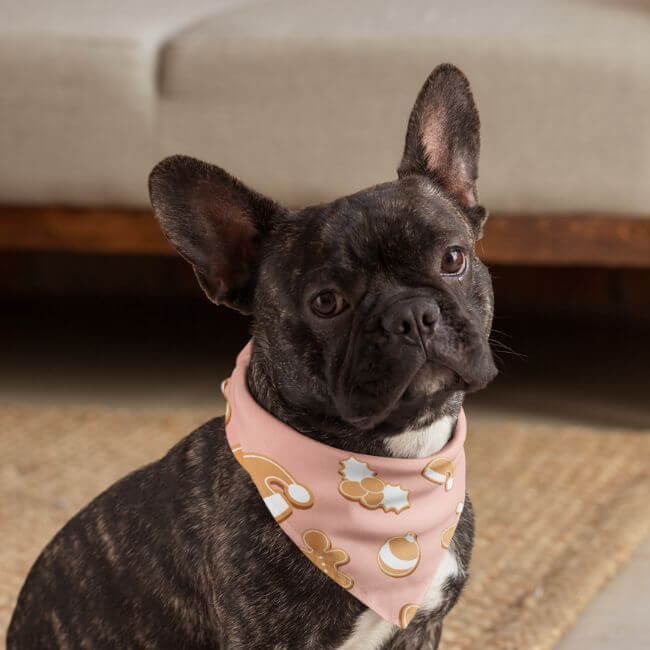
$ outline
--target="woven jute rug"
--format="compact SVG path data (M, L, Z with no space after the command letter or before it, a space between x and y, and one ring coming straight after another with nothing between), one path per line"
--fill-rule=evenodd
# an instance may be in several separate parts
M519 424L505 421L491 424L470 421L468 481L477 512L477 536L471 582L445 624L442 647L448 650L508 649L517 650L544 650L552 648L593 595L621 566L650 531L648 459L650 455L650 434ZM177 410L0 406L0 637L3 641L15 599L28 570L40 550L67 519L104 488L129 471L163 454L172 444L214 413Z

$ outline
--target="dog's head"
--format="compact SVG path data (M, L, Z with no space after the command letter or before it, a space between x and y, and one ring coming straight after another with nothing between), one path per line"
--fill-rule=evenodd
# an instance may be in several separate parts
M443 412L446 404L459 402L463 393L483 387L496 373L488 342L493 308L491 281L475 250L487 213L478 203L476 184L479 152L479 117L465 76L451 64L436 67L421 90L410 117L398 179L325 204L291 212L251 190L216 166L179 155L165 159L153 169L150 179L151 203L166 235L194 269L201 286L211 300L254 315L255 354L275 399L307 417L315 415L334 429L384 435L426 425Z

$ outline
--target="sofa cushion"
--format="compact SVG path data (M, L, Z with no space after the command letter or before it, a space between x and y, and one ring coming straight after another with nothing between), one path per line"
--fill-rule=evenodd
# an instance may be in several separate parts
M273 0L101 2L97 0L66 2L66 14L52 3L25 0L2 6L0 18L0 150L0 202L148 205L146 178L151 165L162 156L180 152L204 158L231 170L252 186L292 205L329 198L396 176L409 110L422 83L434 65L447 60L459 65L470 78L482 117L481 200L494 212L647 215L650 192L650 86L650 7L634 0L553 1L511 0L435 3L425 0L397 3L390 0Z
M178 35L165 50L159 132L165 148L205 157L232 170L261 190L292 203L336 196L396 176L409 110L422 83L435 64L450 60L466 72L474 89L483 125L480 196L493 212L564 213L649 214L650 194L650 7L637 3L509 0L436 3L426 0L397 3L387 0L280 0L228 13Z
M189 0L183 3L162 0L139 2L128 0L67 0L63 3L40 0L10 0L0 3L0 181L0 203L34 203L147 205L146 179L148 171L158 158L155 118L158 98L159 53L164 42L178 31L200 17L214 14L241 0Z

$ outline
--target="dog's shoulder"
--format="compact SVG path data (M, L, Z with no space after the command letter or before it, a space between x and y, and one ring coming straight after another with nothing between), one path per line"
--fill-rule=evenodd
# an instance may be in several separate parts
M237 464L227 446L222 417L207 422L173 446L162 458L137 469L115 482L78 513L55 535L34 564L21 591L9 631L8 648L43 647L58 633L72 645L81 645L82 638L89 642L112 639L116 648L124 639L110 636L118 630L127 636L165 640L164 647L179 647L190 640L196 645L199 640L196 633L205 640L216 629L211 614L204 605L212 586L207 575L192 568L203 564L209 529L204 523L219 520L218 502L213 496ZM160 629L160 620L173 610L181 623ZM68 627L80 610L88 614L82 630ZM119 623L113 627L109 617L119 610ZM115 603L122 603L116 611Z
M168 473L177 473L185 481L201 481L207 484L226 478L230 475L235 467L236 463L228 444L225 433L224 416L210 419L178 442L158 461L149 465L155 472Z

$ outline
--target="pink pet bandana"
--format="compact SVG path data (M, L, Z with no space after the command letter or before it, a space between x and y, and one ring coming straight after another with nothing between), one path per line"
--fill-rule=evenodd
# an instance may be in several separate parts
M446 549L450 544L465 500L465 453L466 420L462 410L455 430L446 446L432 457L412 459L373 456L347 452L318 442L299 433L275 418L256 403L247 388L246 373L252 347L250 342L239 355L232 376L223 385L227 406L225 421L227 438L234 455L250 476L271 514L289 537L320 570L385 619L404 628L409 624L423 599Z

